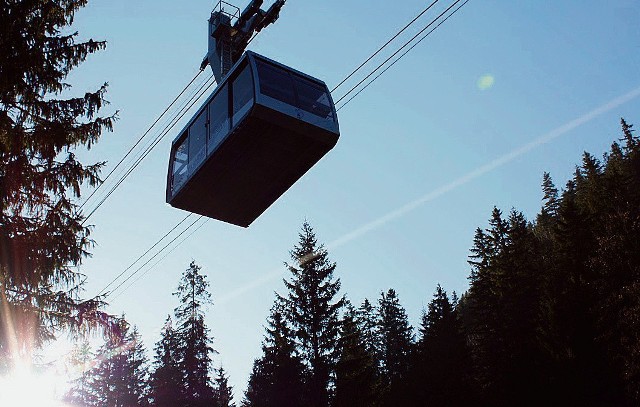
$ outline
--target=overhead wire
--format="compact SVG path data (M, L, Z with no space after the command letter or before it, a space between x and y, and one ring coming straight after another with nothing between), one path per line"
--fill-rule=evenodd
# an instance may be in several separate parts
M189 213L180 221L164 235L150 247L132 263L113 279L96 295L100 296L106 292L111 285L121 277L137 263L152 250L163 240L175 230L190 217L194 214Z
M115 191L141 163L148 155L189 110L213 85L215 81L211 82L205 87L208 81L207 79L201 86L198 91L200 93L194 97L186 107L180 111L178 115L167 124L161 132L147 147L135 162L128 168L124 174L108 192L89 213L84 219L83 224L94 214Z
M193 83L203 71L199 70L196 74L155 120L139 138L134 144L110 171L105 178L91 193L80 206L80 211L87 203L101 188L109 179L111 176L129 156L155 126L164 116Z
M383 70L364 86L360 89L350 98L339 107L335 110L338 111L344 107L374 82L408 53L427 37L432 33L459 10L471 0L466 0L461 4L450 14L436 25L433 29L428 32L403 53ZM341 100L345 97L343 97L339 100Z
M415 35L407 41L397 50L393 54L380 64L362 80L361 80L339 99L336 103L337 104L356 89L396 55L404 49L462 0L457 0L448 7L424 27ZM370 81L337 109L340 110L356 97L426 38L459 10L470 1L466 0L451 13L424 35ZM435 5L439 0L435 0L382 46L374 54L370 56L333 88L335 90L350 78L396 38L420 17ZM109 297L140 271L170 245L198 222L203 217L201 216L185 228L180 234L175 237L142 265L133 272L123 281L107 294ZM183 239L166 254L145 271L136 279L120 291L112 300L118 297L130 287L138 281L205 224L205 221ZM114 283L117 279L121 277L136 263L147 254L179 226L186 218L175 226L160 239L129 267L110 282L106 288ZM255 35L248 41L251 42L255 37ZM146 157L146 153L140 160L140 161ZM106 291L104 288L101 293ZM134 166L131 171L136 168Z
M192 231L169 250L164 256L159 259L129 284L123 288L116 296L115 294L115 290L110 293L109 297L111 301L113 301L122 295L126 291L134 284L144 277L147 273L151 271L183 243L204 226L210 219L206 218L204 219L206 220L199 225ZM203 218L204 217L199 217L198 221ZM189 229L189 226L185 231Z
M424 14L432 8L440 0L435 0L424 9L408 23L377 50L364 61L350 73L330 91L332 93L336 90L356 73L363 67L372 59L376 56L394 40L400 35L416 21Z
M157 252L153 256L148 259L132 273L125 279L116 286L112 291L113 293L121 287L141 270L154 259L160 255L163 251L175 241L186 232L201 219L204 217L200 215L200 216L189 225L171 240ZM105 297L109 297L108 293Z
M452 8L462 0L457 0L448 7L435 18L424 27L417 33L407 41L397 50L387 58L381 63L372 71L351 88L334 103L336 104L341 101L356 89L383 66L392 59L425 31Z

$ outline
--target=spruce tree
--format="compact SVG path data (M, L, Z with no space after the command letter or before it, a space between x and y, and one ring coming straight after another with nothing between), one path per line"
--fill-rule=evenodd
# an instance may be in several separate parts
M380 397L379 390L379 381L377 363L377 359L365 342L365 337L357 323L357 311L348 304L347 311L343 317L339 345L339 357L336 369L336 378L334 407L352 406L371 407L377 406Z
M584 197L585 183L589 183L582 168L577 168L572 179L568 181L562 193L553 237L555 254L548 265L549 296L551 300L549 347L555 364L554 375L558 377L550 385L557 395L556 399L561 403L576 402L584 405L609 404L608 398L600 399L613 387L607 377L612 377L609 373L606 359L596 340L597 334L593 312L597 306L598 294L595 288L596 277L590 266L591 258L596 246L595 230L600 228L592 222L593 216L586 203L590 200Z
M181 404L188 407L196 407L210 405L214 399L214 389L211 382L212 359L211 355L214 351L211 345L212 339L209 334L209 330L204 321L205 306L212 303L210 294L208 291L209 283L201 272L201 267L192 261L189 267L184 271L177 290L174 294L179 298L180 305L174 310L178 325L175 334L179 344L177 353L181 374L183 391Z
M513 209L506 220L498 209L494 207L487 231L477 231L472 258L471 286L467 303L468 323L467 330L474 343L473 352L479 383L488 404L505 406L520 402L523 398L534 404L543 402L536 398L543 396L538 390L545 382L548 372L544 366L549 362L538 340L541 328L543 273L545 269L542 265L538 237L522 214Z
M125 326L123 340L108 340L98 351L98 361L94 368L89 371L87 383L82 383L83 389L74 388L69 394L69 400L83 406L100 407L104 406L113 407L129 407L148 406L148 393L147 388L148 378L147 361L143 344L135 327L130 331Z
M72 371L76 377L72 380L71 387L64 396L64 401L70 405L81 406L91 406L97 404L93 394L90 380L91 362L94 356L88 341L84 341L74 344L69 362L71 366Z
M156 343L154 361L154 370L150 378L150 397L152 405L160 407L171 407L176 405L182 397L182 374L179 364L179 344L173 326L171 317L168 316L163 327L160 340Z
M384 391L384 406L394 406L404 404L408 396L407 391L410 360L413 347L413 330L408 321L406 310L400 305L398 295L394 289L390 289L385 293L381 293L378 310L380 322L383 380L387 383L387 387Z
M299 352L310 371L307 383L308 388L309 406L327 406L330 401L330 395L337 357L337 343L340 325L339 311L344 302L344 297L338 297L341 282L333 276L336 265L329 260L327 250L317 242L313 228L305 221L302 226L298 243L291 252L292 263L287 265L291 275L290 280L283 280L289 294L283 298L288 308L288 317L295 335Z
M277 407L285 405L292 407L301 407L306 406L305 399L305 367L297 353L294 334L285 317L286 309L282 301L276 299L267 322L266 334L262 344L263 356L254 362L243 404L246 407Z
M416 349L412 359L412 396L415 405L436 405L459 406L467 405L471 400L471 384L470 357L455 306L455 300L451 300L439 284L426 312L423 312Z
M501 320L501 292L500 287L501 269L496 267L497 258L506 240L506 226L501 213L498 209L494 208L490 222L490 227L486 231L478 228L475 234L469 262L471 266L470 285L465 307L465 329L474 344L472 351L475 372L474 376L478 387L483 390L482 396L489 397L492 401L483 401L487 404L501 405L497 400L502 398L500 378L500 356L505 354L504 344L505 338L500 334Z
M355 314L356 322L363 338L363 342L367 348L367 352L374 357L375 366L379 373L381 365L381 349L380 326L378 311L371 303L368 299L365 298Z
M216 376L214 379L214 400L213 407L235 407L235 404L233 402L233 388L228 383L228 377L225 372L223 367L218 368L220 369L216 369Z
M71 28L76 11L87 4L87 0L42 0L26 1L8 0L0 8L0 297L4 300L0 329L0 369L8 369L15 357L30 358L33 350L52 338L59 329L95 328L100 322L109 319L97 309L102 305L99 299L83 301L78 298L83 279L77 268L87 255L92 243L89 237L90 228L86 225L78 204L82 185L98 185L101 163L86 165L78 160L76 152L95 144L104 130L111 130L114 116L98 116L105 102L106 84L89 90L83 90L80 96L72 96L71 85L66 82L69 73L91 54L106 47L105 41L80 41Z
M613 379L608 383L601 380L601 385L610 390L609 398L602 401L611 404L637 405L640 401L640 319L640 196L637 188L640 184L640 141L633 133L633 127L621 119L622 139L612 145L610 152L599 166L602 170L592 181L588 177L591 187L585 195L597 191L599 195L585 199L590 205L595 247L589 263L596 293L593 313L597 344L608 363L601 370L609 373Z

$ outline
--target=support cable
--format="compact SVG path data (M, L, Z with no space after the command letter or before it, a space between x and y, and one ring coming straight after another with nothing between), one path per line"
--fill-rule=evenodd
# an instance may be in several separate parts
M152 265L134 280L122 289L119 293L114 296L115 290L112 291L108 296L112 302L119 297L127 290L133 285L141 279L149 272L152 270L167 257L177 248L181 245L206 224L210 219L204 219L206 220L199 225L190 233L181 240L167 252L164 256L159 259ZM189 228L185 229L185 233L186 232Z
M112 284L116 281L121 277L130 269L152 250L163 240L189 218L193 214L189 213L179 222L170 230L155 243L125 269L107 284L96 296L100 296L104 294Z
M175 241L192 227L196 223L204 216L200 216L171 240L157 252L151 257L147 260L125 279L116 286L111 292L114 292L124 285L128 281L132 278L141 270L154 259L160 255L163 251ZM108 292L105 298L109 296Z
M348 75L330 91L332 93L348 80L372 59L376 56L394 40L409 27L424 14L434 6L439 0L435 0L423 10L392 37L376 51L363 62Z
M410 39L404 43L401 47L392 54L361 80L335 102L336 104L340 102L357 88L388 62L405 48L413 41L417 38L432 25L458 3L462 0L457 0L453 3L435 18L428 24L424 27Z
M461 4L450 14L440 22L431 30L428 32L409 48L377 75L356 93L339 107L335 110L338 111L344 107L381 76L421 42L439 27L465 5L471 0L466 0ZM339 99L342 100L343 98Z
M88 215L84 219L83 224L94 214L115 191L137 167L159 143L186 113L211 87L216 82L214 81L204 88L206 81L199 90L199 94L194 98L188 106L179 113L177 117L173 119L170 123L166 125L162 131L151 143L144 152L130 167L125 173L109 191L98 203Z
M87 199L82 203L79 209L81 210L102 186L120 166L140 143L147 135L151 130L157 124L176 102L186 91L194 82L198 76L202 73L202 69L196 73L196 74L189 82L164 110L155 120L151 125L134 144L120 160L113 169L112 168L105 178L91 193Z

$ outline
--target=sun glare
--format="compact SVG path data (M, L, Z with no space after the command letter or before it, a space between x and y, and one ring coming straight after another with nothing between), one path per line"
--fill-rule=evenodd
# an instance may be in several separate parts
M36 373L27 368L16 368L11 374L4 376L0 376L0 406L15 407L13 406L28 407L62 407L67 406L59 398L60 380L55 375L48 373Z
M482 76L478 79L477 84L478 89L482 90L486 90L490 89L493 85L495 81L495 77L489 74L487 74Z

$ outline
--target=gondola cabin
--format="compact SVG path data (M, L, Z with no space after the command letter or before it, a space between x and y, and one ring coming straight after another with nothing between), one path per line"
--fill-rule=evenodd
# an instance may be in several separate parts
M174 207L240 226L247 227L328 152L335 146L339 137L338 121L331 95L325 83L248 50L232 68L200 109L172 143L166 191L167 202Z

